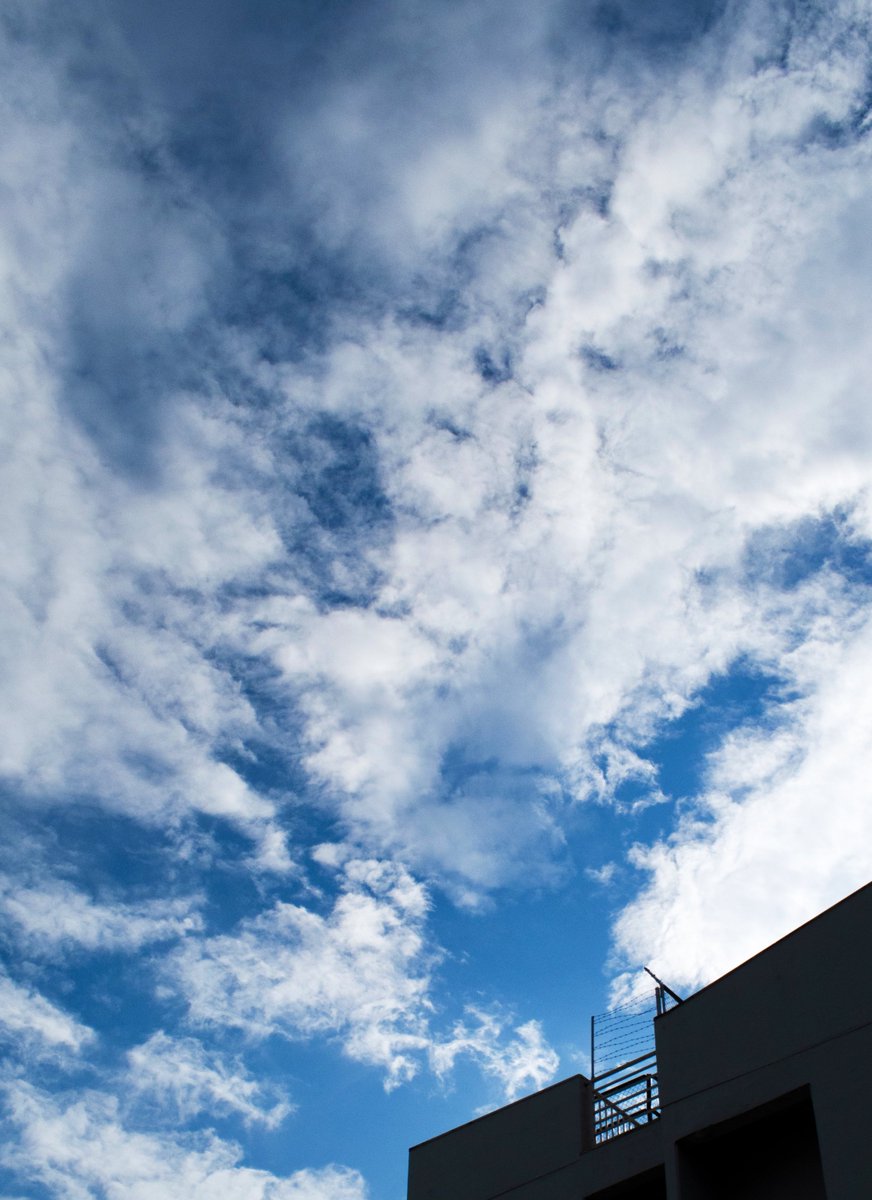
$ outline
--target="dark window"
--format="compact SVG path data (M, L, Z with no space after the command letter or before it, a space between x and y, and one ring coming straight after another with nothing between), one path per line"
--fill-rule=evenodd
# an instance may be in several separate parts
M687 1200L798 1200L826 1200L814 1114L808 1090L803 1090L730 1121L692 1135L678 1144L682 1195Z

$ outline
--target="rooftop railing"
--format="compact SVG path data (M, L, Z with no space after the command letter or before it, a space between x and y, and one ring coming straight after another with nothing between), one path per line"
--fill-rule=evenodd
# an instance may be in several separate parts
M659 1116L659 1100L656 1053L651 1051L593 1078L594 1133L596 1144L642 1126Z
M593 1131L596 1144L637 1129L659 1117L659 1093L653 1019L682 1000L658 980L654 995L625 1003L591 1019L591 1080L593 1087Z

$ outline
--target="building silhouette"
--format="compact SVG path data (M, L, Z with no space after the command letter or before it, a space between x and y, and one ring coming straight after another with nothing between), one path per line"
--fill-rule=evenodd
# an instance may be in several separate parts
M872 1200L872 883L831 908L683 1002L658 987L653 1045L612 1066L615 1048L633 1043L607 1027L606 1057L591 1079L575 1076L421 1144L410 1150L408 1200L857 1200ZM633 1026L629 1013L623 1023L625 1032Z

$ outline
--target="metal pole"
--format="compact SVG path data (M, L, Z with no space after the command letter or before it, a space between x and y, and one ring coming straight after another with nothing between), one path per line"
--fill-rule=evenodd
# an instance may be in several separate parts
M668 994L678 1005L684 1002L682 998L652 972L647 966L643 966L643 970L662 988L664 993Z

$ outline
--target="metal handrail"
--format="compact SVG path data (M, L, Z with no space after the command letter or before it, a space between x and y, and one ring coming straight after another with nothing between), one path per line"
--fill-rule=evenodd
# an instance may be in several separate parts
M644 1054L619 1065L606 1071L600 1073L593 1078L592 1082L597 1083L602 1080L626 1070L631 1067L648 1060L656 1059L656 1051L650 1050Z
M602 1090L594 1087L593 1098L595 1142L600 1142L636 1129L659 1117L657 1102L659 1098L658 1082L656 1072L644 1072L622 1077L619 1071L638 1065L638 1061L604 1073L614 1079L610 1086ZM643 1057L656 1066L653 1054Z
M645 1083L653 1077L651 1073L645 1073L623 1080L607 1089L595 1089L597 1094L603 1098L607 1098L613 1095L627 1091L637 1083Z

